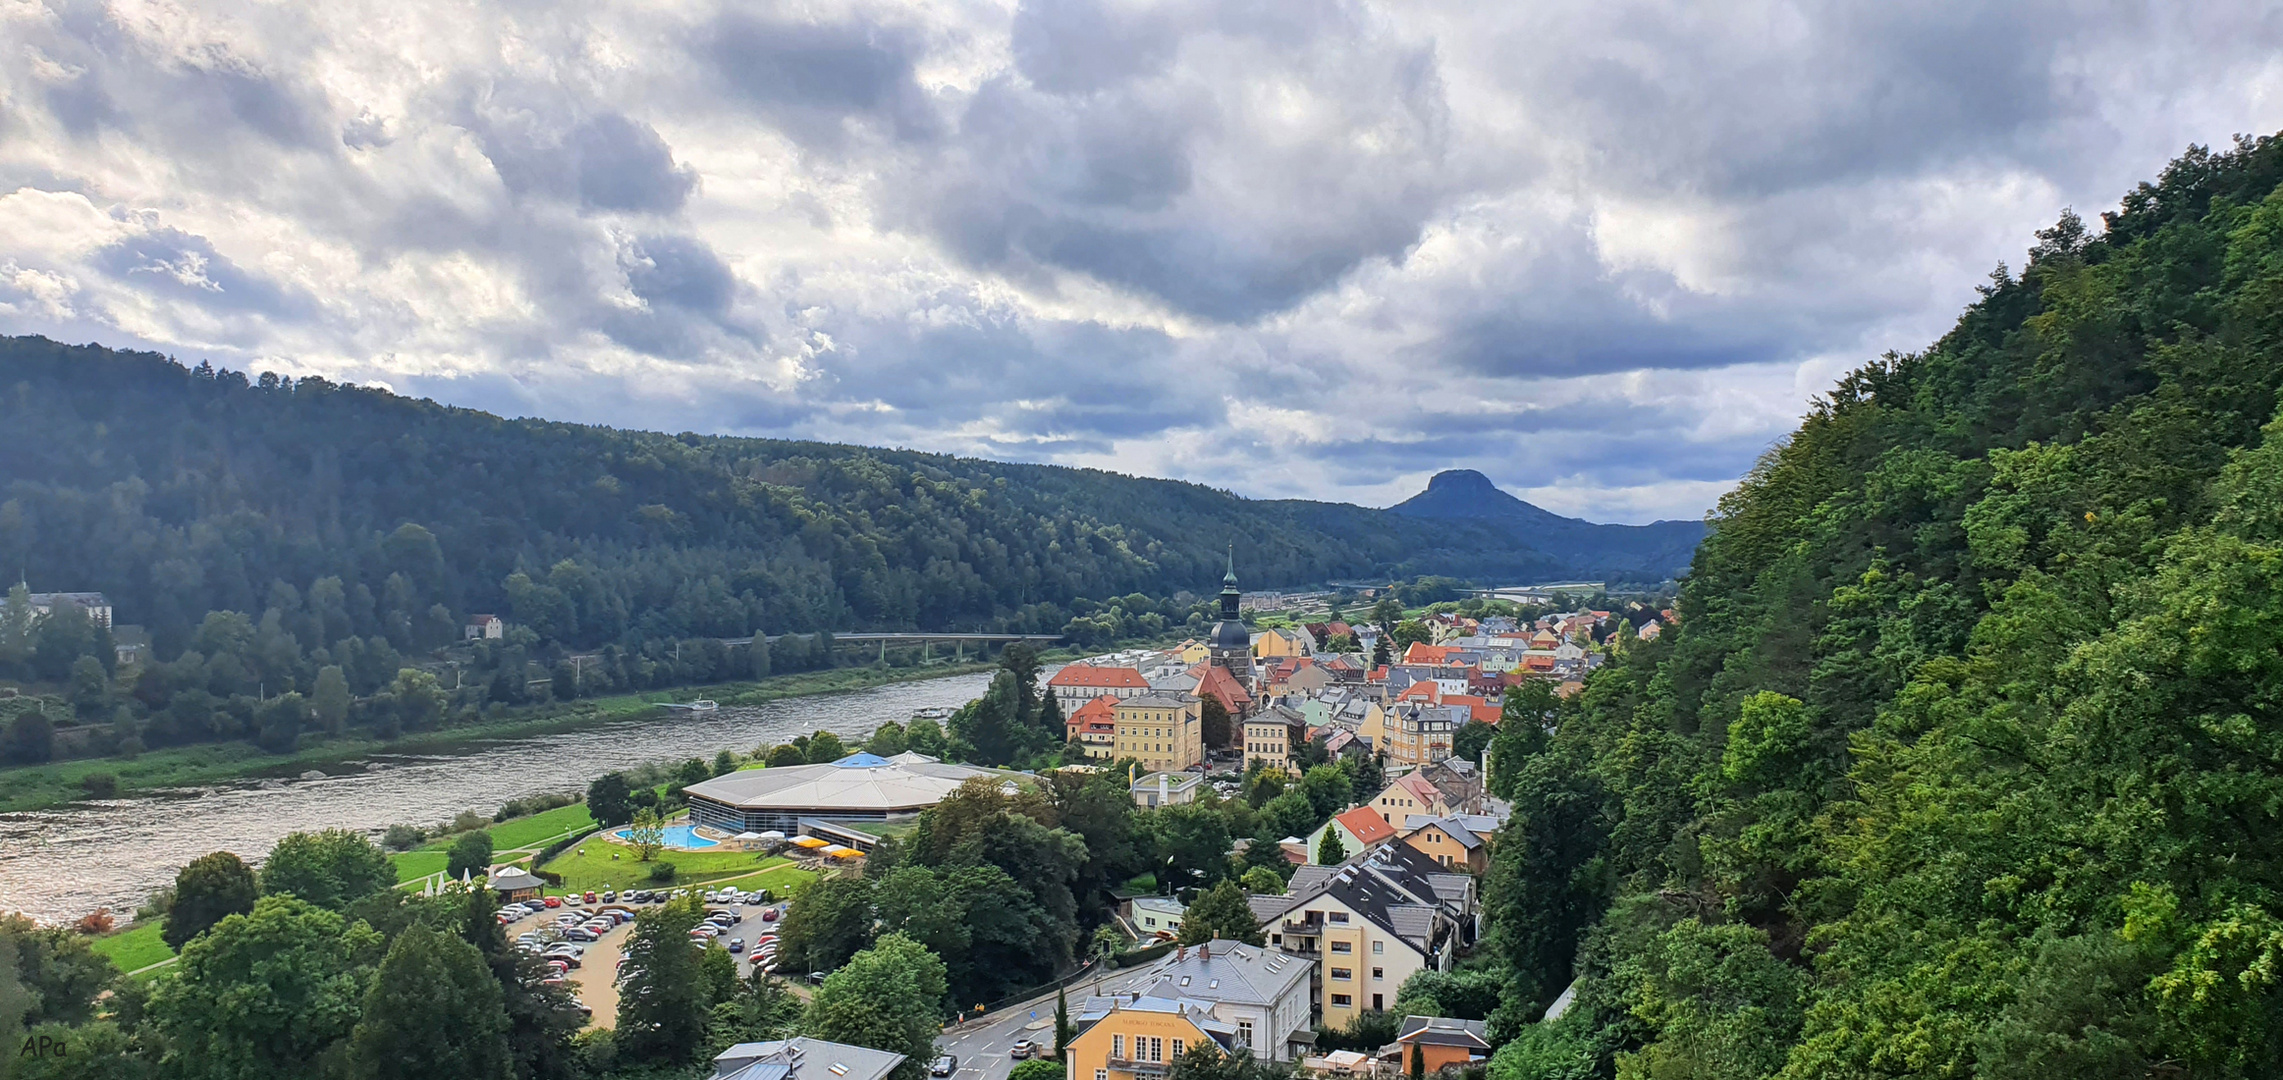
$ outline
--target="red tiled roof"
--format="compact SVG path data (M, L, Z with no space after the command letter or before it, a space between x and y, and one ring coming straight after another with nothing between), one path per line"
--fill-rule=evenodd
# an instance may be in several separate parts
M1049 687L1147 689L1149 685L1138 669L1126 667L1099 667L1072 663L1059 670L1049 681Z
M1336 816L1336 820L1362 843L1367 845L1391 838L1395 835L1395 830L1385 819L1367 807L1357 807Z
M1394 786L1399 786L1419 801L1421 809L1433 807L1441 798L1439 790L1429 781L1414 772L1397 778L1394 782Z
M1470 718L1487 724L1494 725L1498 724L1502 718L1502 706L1494 704L1472 705Z
M1448 662L1452 653L1459 651L1456 646L1436 646L1415 642L1407 648L1401 662L1405 664L1440 664Z
M1066 730L1073 735L1084 730L1115 730L1115 704L1117 699L1107 695L1103 695L1088 700L1066 718Z

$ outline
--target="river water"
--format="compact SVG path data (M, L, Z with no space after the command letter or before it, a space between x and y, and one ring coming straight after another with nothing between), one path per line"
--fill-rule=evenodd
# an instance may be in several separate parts
M725 748L745 753L818 729L865 739L885 721L906 721L920 708L959 706L987 689L987 672L887 685L861 691L795 698L702 714L668 710L572 732L485 741L448 756L377 755L325 779L237 783L0 816L0 912L21 911L43 921L60 923L106 906L124 918L191 859L214 850L230 850L254 862L288 832L336 827L378 832L395 823L425 824L448 820L463 809L488 814L511 797L582 788L602 773L654 761L710 757Z

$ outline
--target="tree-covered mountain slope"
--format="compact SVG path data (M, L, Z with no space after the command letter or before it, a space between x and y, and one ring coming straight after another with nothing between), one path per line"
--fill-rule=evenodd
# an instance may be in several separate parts
M655 434L494 416L363 388L187 368L157 355L0 338L0 564L41 590L106 592L122 621L149 625L168 656L210 609L258 613L278 605L278 588L339 590L340 632L383 633L414 645L456 636L456 619L476 610L524 617L548 638L582 646L622 639L856 628L1013 628L1059 632L1083 599L1215 589L1232 543L1247 584L1268 587L1364 576L1437 574L1503 580L1579 572L1497 527L1472 521L1424 521L1341 503L1246 500L1212 487L1093 471L794 441Z
M2283 140L2262 137L2217 154L2194 148L2089 230L2072 215L2043 233L2019 277L2000 269L1950 333L1922 353L1888 356L1847 376L1719 508L1679 602L1680 627L1591 679L1542 748L1514 724L1500 735L1495 781L1517 804L1487 886L1498 949L1517 979L1492 1077L1890 1078L2283 1077L2283 417ZM1576 1006L1558 1023L1523 1026L1576 976Z
M1422 519L1489 522L1503 528L1521 542L1582 573L1654 579L1675 576L1685 568L1708 528L1703 521L1665 520L1643 525L1599 524L1561 516L1506 493L1480 472L1462 469L1437 472L1424 491L1390 508L1392 514Z

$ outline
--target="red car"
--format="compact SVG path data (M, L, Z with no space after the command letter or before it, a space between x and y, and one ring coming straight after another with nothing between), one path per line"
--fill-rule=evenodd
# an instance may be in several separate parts
M547 908L558 908L562 906L562 898L555 896L549 896L544 898L544 903Z
M591 891L589 891L583 894L583 901L588 904L594 904L598 902L597 894Z
M765 922L772 922L777 920L779 916L778 910L774 908L769 908L762 911L762 917Z

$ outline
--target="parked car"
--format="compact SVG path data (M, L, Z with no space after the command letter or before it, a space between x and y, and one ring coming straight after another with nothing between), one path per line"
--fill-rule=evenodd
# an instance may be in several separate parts
M588 891L583 894L583 902L589 904L593 904L598 902L598 898L596 893L592 891Z
M936 1057L930 1066L930 1076L942 1078L952 1076L957 1068L957 1058L953 1055L946 1054Z
M596 940L596 935L579 927L573 927L563 932L565 939L573 941L590 942Z
M520 906L530 912L534 913L543 910L549 906L543 899L534 898L534 899L523 901Z
M743 939L739 938L732 938L728 943L727 947L730 952L735 953L740 953L744 951L745 947L745 943Z
M535 932L526 932L519 934L516 940L519 944L536 942L540 940L539 933Z
M600 894L602 902L609 903L616 902L617 898L617 893L613 890L606 890Z
M1010 1048L1010 1058L1014 1060L1027 1060L1033 1057L1037 1052L1037 1046L1028 1039L1015 1041Z
M769 908L762 911L762 919L766 922L775 922L779 917L779 909L773 908Z
M543 899L543 903L546 908L559 908L562 904L562 898L555 896L550 896Z
M826 973L819 971L813 971L809 973L809 980L812 985L820 985L826 980Z

